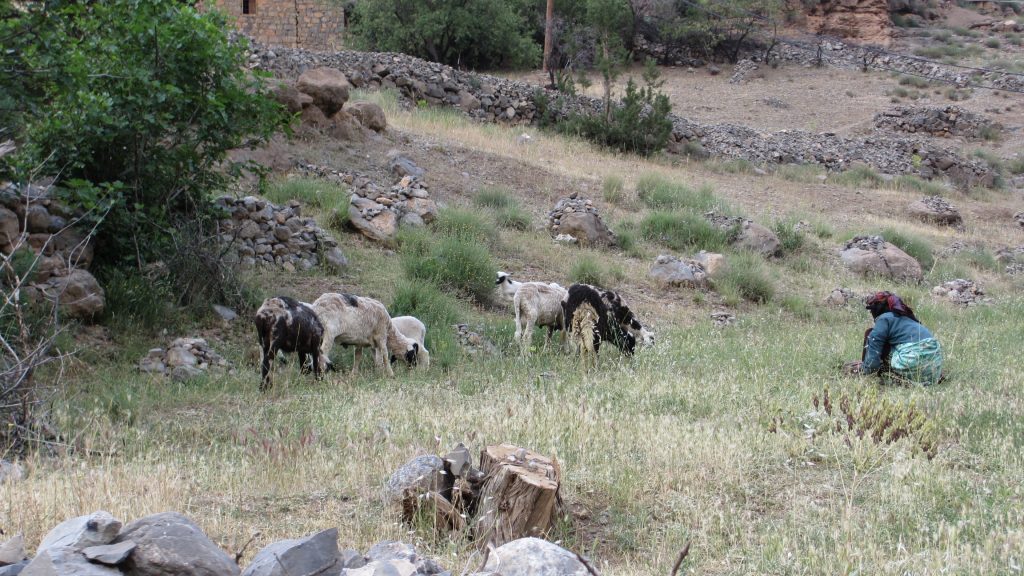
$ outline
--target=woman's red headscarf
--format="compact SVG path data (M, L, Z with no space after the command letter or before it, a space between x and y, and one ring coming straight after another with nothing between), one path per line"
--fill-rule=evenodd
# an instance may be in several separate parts
M881 291L875 293L867 298L866 302L866 308L870 310L879 310L878 315L885 312L892 312L894 315L907 317L915 321L918 321L912 309L902 301L900 297L888 291Z

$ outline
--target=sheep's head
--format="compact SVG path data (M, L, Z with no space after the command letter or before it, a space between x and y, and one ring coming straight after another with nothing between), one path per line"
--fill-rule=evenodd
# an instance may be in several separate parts
M406 351L405 355L405 359L406 363L410 366L416 366L418 358L419 347L419 343L413 343L410 349Z
M498 271L495 284L499 286L510 281L511 279L511 275L503 271Z
M639 332L639 337L640 343L642 347L646 347L653 346L655 342L655 336L654 332L645 327L641 325Z

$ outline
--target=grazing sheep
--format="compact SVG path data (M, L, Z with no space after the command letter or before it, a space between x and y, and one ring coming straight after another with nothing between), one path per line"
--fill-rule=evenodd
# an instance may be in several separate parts
M598 352L602 341L610 341L626 355L632 355L636 346L636 337L631 331L636 330L642 334L646 331L616 293L585 284L575 284L569 287L567 297L563 303L563 314L565 325L570 328L575 327L574 314L584 304L588 304L597 313L597 322L593 329L595 353ZM574 342L580 338L577 334L569 334Z
M387 310L379 301L366 297L361 297L349 294L326 293L313 302L312 307L323 324L324 330L320 353L321 361L326 365L329 361L329 354L335 342L356 347L352 371L352 375L356 374L362 354L362 347L373 347L375 365L383 368L388 376L395 376L389 362L389 348L402 355L407 364L415 365L419 348L419 344L397 332L392 324Z
M256 313L255 321L261 352L261 379L260 390L265 391L271 387L273 363L279 351L286 353L297 352L303 372L307 370L305 361L309 360L315 377L320 378L322 367L320 353L324 330L323 326L314 310L309 305L285 296L279 296L266 299Z
M636 318L633 312L623 301L621 297L618 293L607 290L602 290L596 287L591 287L602 293L600 297L604 300L616 321L622 329L631 333L636 338L638 343L645 347L653 345L655 337L654 333L642 325Z
M500 294L507 302L512 303L517 292L523 284L542 284L564 290L559 284L555 283L530 282L526 283L514 281L509 273L502 271L497 271L496 285Z
M391 318L392 325L398 333L415 342L418 346L417 360L416 364L425 368L429 368L430 358L429 352L424 344L425 340L426 328L424 324L418 319L412 316L401 316ZM396 357L393 353L391 356L391 362L395 361Z
M521 283L513 299L516 325L515 340L519 342L524 354L528 352L533 333L534 326L548 327L545 339L545 346L549 345L552 333L557 329L561 329L564 324L562 302L567 296L567 291L559 286L546 284L538 282ZM565 339L565 334L563 330L563 346Z

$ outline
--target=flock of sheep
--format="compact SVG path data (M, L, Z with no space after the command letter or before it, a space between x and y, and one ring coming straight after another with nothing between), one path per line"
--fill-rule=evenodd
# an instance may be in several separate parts
M364 346L373 348L375 364L390 376L394 375L391 363L400 359L410 366L429 367L429 353L424 344L427 327L418 319L411 316L391 317L383 304L372 298L340 293L325 293L311 303L301 302L285 295L266 299L256 313L255 321L261 352L261 390L266 391L272 384L273 364L279 353L297 353L303 372L311 370L316 378L333 368L329 355L335 343L356 347L352 373L356 374ZM582 354L595 357L602 341L610 341L625 354L632 355L637 345L653 345L654 334L642 325L617 293L586 284L574 284L567 289L555 283L517 282L506 272L498 272L496 282L499 292L513 304L516 326L515 339L524 353L528 352L534 327L547 327L546 346L555 330L562 330L564 347L567 332Z

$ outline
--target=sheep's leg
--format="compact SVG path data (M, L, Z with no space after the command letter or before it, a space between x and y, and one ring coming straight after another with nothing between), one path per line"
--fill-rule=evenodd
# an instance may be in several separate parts
M514 340L521 349L521 352L524 348L523 341L523 335L521 315L519 306L514 306L516 330L514 336Z
M362 357L363 350L362 346L356 346L354 353L353 364L351 374L354 378L357 374L357 369Z
M264 346L260 348L262 352L261 367L261 378L260 391L263 392L269 389L272 385L271 375L273 368L273 357L276 355L277 351L272 349L272 347Z
M319 350L315 348L310 354L314 379L316 380L320 380L322 376L320 361Z
M375 360L379 366L383 366L384 370L388 377L394 377L394 372L389 361L389 352L387 344L387 339L386 334L377 339L374 345Z

